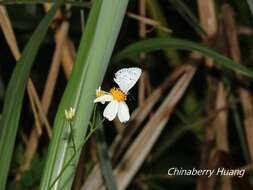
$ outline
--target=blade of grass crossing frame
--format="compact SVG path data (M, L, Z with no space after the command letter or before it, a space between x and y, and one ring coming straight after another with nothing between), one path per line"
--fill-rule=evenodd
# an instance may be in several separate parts
M73 135L77 148L81 143L87 131L93 106L93 100L95 97L95 91L101 83L109 62L125 13L128 2L128 0L117 1L113 0L94 0L84 33L82 37L74 66L72 74L65 90L58 109L54 124L53 136L50 143L49 152L41 184L40 189L49 189L50 185L54 189L71 189L74 174L80 153L80 150L75 154L73 159L70 164L66 166L66 164L73 155L73 148L70 147L66 138L69 134L69 130L68 123L64 117L64 110L72 107L76 110L74 119L72 120ZM63 173L61 172L63 168L66 168ZM55 182L54 184L54 179L59 179Z
M179 49L184 50L197 51L210 57L217 61L217 63L227 68L244 75L253 78L253 71L242 64L238 64L236 63L232 60L224 56L212 49L205 46L192 41L175 38L169 37L167 37L162 38L152 38L133 43L125 48L116 55L112 61L117 62L121 60L138 54L141 52L148 52L155 51L170 47L171 48Z
M117 187L116 182L114 177L112 168L111 161L108 154L108 148L105 139L104 135L104 131L103 127L99 127L96 134L97 140L98 153L99 157L101 170L108 190L117 190ZM97 123L102 120L101 117L100 113L97 112L97 117L96 121Z
M172 5L178 12L186 21L200 36L206 36L206 33L199 23L198 19L197 18L187 6L183 1L179 0L170 0L170 2Z
M159 0L147 0L147 9L149 13L150 16L155 20L159 22L162 26L169 27L160 5ZM181 62L180 57L177 51L173 49L165 48L167 49L163 49L163 50L165 54L170 60L173 65L179 65ZM159 37L167 37L169 34L162 31L158 29L156 29L157 35Z
M42 20L36 29L31 38L26 46L20 59L17 63L11 76L7 89L4 102L3 111L2 117L0 123L1 123L0 144L0 189L5 189L6 182L9 168L11 161L17 131L24 95L27 82L32 65L41 43L42 42L52 20L56 12L60 6L63 0L58 0L55 4Z
M242 124L239 111L238 112L238 107L235 103L235 105L232 104L231 109L234 123L237 131L240 144L244 158L244 159L246 162L250 162L250 157L248 151L248 147L246 142ZM231 102L235 101L235 98L233 94L232 93L229 96L229 100L230 98Z
M15 0L0 0L0 5L11 5L13 4L18 5L16 4L20 5L24 4L29 5L39 4L43 4L48 2L49 3L54 3L54 0L17 0L19 1ZM86 2L78 0L75 1L71 0L65 0L64 3L65 4L73 6L82 7L90 7L91 3L90 2Z
M253 1L251 0L247 0L247 2L249 6L250 12L251 10L252 18L253 16Z
M45 168L44 168L42 181L39 189L49 189L50 185L52 185L53 181L57 178L63 167L64 157L65 159L68 143L63 140L69 137L63 137L64 128L66 135L68 131L65 129L68 128L67 124L64 119L64 110L69 108L68 106L75 108L75 106L70 103L71 96L70 91L74 92L78 90L77 82L81 77L82 73L80 73L84 68L82 68L81 64L85 67L85 58L89 47L92 42L93 38L93 34L95 30L97 22L97 18L99 14L99 10L101 6L101 2L96 1L92 7L87 23L85 32L82 37L77 55L76 62L74 66L72 74L65 91L59 106L57 114L54 122L54 126L53 135L50 144ZM52 189L57 189L59 185L59 181L57 181ZM57 150L61 150L61 153L58 153ZM79 95L73 95L73 97ZM77 70L76 68L81 68ZM85 134L85 130L83 133ZM73 138L75 140L74 135ZM56 167L56 169L53 168Z

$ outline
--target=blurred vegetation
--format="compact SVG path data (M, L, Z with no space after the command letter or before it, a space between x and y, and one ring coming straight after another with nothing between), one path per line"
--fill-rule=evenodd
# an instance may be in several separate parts
M115 3L111 0L106 5L105 0L83 1L64 0L59 9L51 10L52 23L46 3L53 1L33 0L0 0L0 61L0 136L1 140L0 161L10 155L7 161L1 163L8 172L1 172L0 179L3 189L17 190L36 189L48 189L75 151L68 149L69 143L63 138L69 130L68 123L64 121L64 110L74 106L77 110L74 126L75 140L81 145L86 136L90 134L91 127L103 119L99 116L105 106L98 105L97 110L93 111L93 100L96 88L101 84L103 89L107 90L116 85L113 81L114 74L118 69L128 67L141 67L144 72L138 84L131 91L127 101L132 115L129 123L121 124L118 120L111 122L106 120L78 153L74 153L74 159L68 166L67 173L75 179L64 180L70 176L63 174L61 184L51 189L100 189L104 187L111 190L118 189L138 190L193 189L199 190L208 189L248 190L253 188L252 166L253 154L253 103L252 99L253 57L253 6L251 0L209 0L132 0ZM245 168L247 172L243 178L231 177L168 176L166 171L173 167L188 169L194 168L211 169L222 167L230 169ZM24 90L25 86L31 78L35 91ZM17 44L11 33L11 27L14 32ZM9 128L9 123L13 124L13 130ZM45 27L38 29L43 22ZM20 50L15 51L15 44ZM35 34L38 38L30 38ZM25 71L26 66L32 68ZM8 129L10 133L5 134Z

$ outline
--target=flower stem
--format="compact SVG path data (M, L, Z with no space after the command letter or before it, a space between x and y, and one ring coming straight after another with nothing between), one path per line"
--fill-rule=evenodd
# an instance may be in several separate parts
M76 145L75 144L73 130L72 124L73 123L69 122L70 132L70 140L71 140L73 145L74 151L74 152L78 151L76 149Z
M81 149L86 143L94 132L101 126L105 119L102 119L99 123L94 129L92 125L89 133L85 138L84 141L79 145L74 153L70 158L66 164L62 169L58 176L55 179L51 185L50 184L49 190L52 189L52 188L64 172L70 164L75 157L78 151L82 150ZM94 122L93 123L94 125Z

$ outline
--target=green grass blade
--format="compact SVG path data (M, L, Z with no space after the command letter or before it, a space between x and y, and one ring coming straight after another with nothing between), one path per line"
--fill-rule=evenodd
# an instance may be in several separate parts
M102 173L108 190L117 190L117 187L116 182L114 177L111 162L108 153L108 148L105 139L104 135L104 131L103 127L99 127L97 131L97 138L98 154L99 156ZM97 120L98 122L101 121L101 117L98 113Z
M247 0L248 6L249 4L250 11L252 15L253 18L253 1L251 0Z
M7 5L20 4L18 5L25 4L31 4L29 5L36 4L44 4L45 2L52 3L55 1L53 0L0 0L0 5ZM83 7L89 7L92 5L90 4L92 3L79 1L75 0L77 1L68 0L64 0L63 2L64 4L68 4L72 6Z
M13 150L17 132L24 95L27 82L32 65L41 43L43 40L46 34L50 24L56 12L61 4L62 0L58 0L48 13L47 13L38 26L32 36L25 48L20 59L17 63L15 67L8 85L5 97L2 116L0 123L1 123L0 142L0 189L5 189L6 182L8 174L9 167L11 162Z
M170 0L170 2L175 8L178 12L192 28L201 36L206 36L206 33L199 23L198 19L197 18L187 6L183 1L179 0Z
M128 2L128 0L114 1L116 0L95 0L92 7L84 33L81 40L75 63L71 77L65 90L55 118L53 136L50 145L46 164L44 171L40 189L44 190L49 188L65 166L65 165L73 155L73 150L66 139L69 134L69 127L64 117L64 110L73 107L76 111L72 126L74 139L77 147L80 145L87 131L93 106L93 100L95 97L95 90L101 83L106 70L123 20ZM78 152L72 162L61 176L56 182L51 189L71 189L73 179L80 152Z
M147 9L149 14L153 19L158 21L161 25L166 27L169 28L168 24L164 15L162 11L162 9L158 1L159 0L147 0ZM165 54L170 60L172 64L173 65L177 65L181 64L180 56L176 50L167 48L163 50ZM168 37L169 35L169 34L165 32L158 29L156 29L156 34L157 32L158 37Z
M192 41L175 38L170 37L164 38L152 38L140 41L132 44L128 46L117 54L113 59L116 63L117 62L121 60L138 54L141 52L149 52L159 50L161 50L165 48L173 48L182 50L197 51L210 57L217 61L217 63L227 68L242 74L249 77L253 77L253 70L249 69L241 64L237 64L232 60L224 56L212 49L205 46Z
M237 132L240 144L244 158L246 162L246 163L250 162L250 157L248 152L248 148L243 129L244 129L242 123L240 116L239 109L238 111L238 106L236 104L232 104L231 107L232 114L234 122ZM233 94L231 93L229 97L232 103L233 102L235 101L235 98Z

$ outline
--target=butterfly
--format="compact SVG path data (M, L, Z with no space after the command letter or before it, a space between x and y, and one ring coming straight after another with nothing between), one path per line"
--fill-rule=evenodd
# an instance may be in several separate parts
M119 70L115 73L115 77L114 80L118 85L120 89L121 90L126 94L128 94L128 92L136 83L140 77L142 73L142 70L140 68L134 67L130 67L132 68L124 68Z
M126 103L128 92L136 83L140 77L142 72L143 71L139 68L134 67L130 68L127 68L121 69L115 73L115 76L114 81L118 84L119 88L115 88L115 87L111 88L109 92L104 91L99 87L96 91L96 98L93 103L101 102L100 103L104 104L105 102L109 102L107 106L106 106L102 115L110 121L112 121L118 114L119 121L123 123L128 121L130 118L129 109Z

